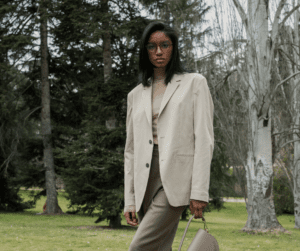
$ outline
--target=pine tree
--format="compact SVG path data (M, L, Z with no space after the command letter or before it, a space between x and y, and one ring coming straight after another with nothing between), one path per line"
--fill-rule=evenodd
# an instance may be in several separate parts
M115 66L112 70L110 78L104 81L103 52L102 46L95 46L89 47L80 42L81 38L84 42L95 43L102 39L103 32L102 25L105 18L101 13L103 5L91 6L77 2L69 3L65 1L59 7L69 14L56 17L60 19L60 25L53 29L54 39L60 50L72 60L68 65L63 56L54 60L58 82L54 81L54 86L60 82L62 86L74 84L78 90L76 103L81 116L78 125L68 125L69 132L63 132L66 137L72 133L72 138L63 146L57 146L54 152L57 163L57 169L64 181L68 198L72 206L77 208L77 212L87 212L91 214L97 209L101 212L96 223L105 219L109 220L110 227L120 227L120 214L124 207L124 173L123 151L125 144L126 99L128 92L137 85L137 50L140 37L147 22L137 15L137 11L130 2L123 11L128 11L129 21L115 13L110 13L110 23L112 55L120 57L120 61L115 61ZM117 122L115 128L107 128L106 123L110 116L113 111ZM134 38L130 45L124 45L122 41L126 37ZM82 31L92 35L88 36L82 35ZM79 45L71 47L71 43ZM74 72L74 74L68 74L67 71ZM74 18L80 19L80 23ZM140 23L145 24L141 27ZM68 46L72 48L67 50Z
M23 98L21 89L28 84L28 80L23 73L18 70L22 64L19 59L23 57L28 52L27 48L33 45L34 39L32 35L34 30L32 25L27 19L32 15L17 1L2 1L0 4L0 19L1 23L0 38L0 101L1 105L0 118L0 180L1 187L0 206L0 210L15 211L19 211L33 206L32 201L24 204L18 194L21 184L15 182L19 171L24 163L24 153L26 150L26 138L33 134L34 126L30 117L41 107L37 106L30 109ZM11 16L14 16L14 22L11 22Z

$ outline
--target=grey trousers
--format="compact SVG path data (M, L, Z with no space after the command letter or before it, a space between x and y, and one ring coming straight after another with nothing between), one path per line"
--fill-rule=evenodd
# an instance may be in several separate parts
M154 144L150 174L144 198L140 211L137 212L138 216L139 225L128 251L172 251L172 245L178 226L181 214L188 205L177 207L172 207L169 203L162 185L159 168L159 156L158 145Z

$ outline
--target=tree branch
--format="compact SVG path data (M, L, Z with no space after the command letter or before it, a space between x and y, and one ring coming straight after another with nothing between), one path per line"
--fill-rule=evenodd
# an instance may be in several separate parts
M288 144L291 143L295 142L300 141L300 139L295 139L297 140L292 140L285 143L281 146L279 147L282 148Z
M271 61L272 59L274 54L274 50L277 38L278 32L278 30L282 29L283 26L286 21L292 14L292 13L300 7L300 3L296 6L290 11L288 13L280 24L280 27L279 24L278 25L279 21L280 14L282 10L284 5L287 0L281 0L281 1L275 15L274 21L272 26L271 39L273 43L273 45L271 49L270 58ZM270 64L271 66L271 63Z
M233 3L238 11L243 23L245 26L246 31L249 36L250 36L250 34L248 28L248 19L245 12L240 3L239 0L232 0L233 2Z
M279 165L283 168L281 169L284 169L285 172L287 177L288 177L289 181L289 185L292 192L293 190L293 186L294 188L293 181L292 179L291 179L285 166L286 165L281 162L283 161L278 160Z
M283 20L280 24L280 28L282 28L282 27L286 21L293 13L295 11L300 7L300 4L299 4L292 9L292 10L287 13Z
M277 85L273 91L271 95L271 103L275 95L273 94L276 92L278 87L283 84L290 79L296 75L300 73L300 71L297 72L291 75L285 79L283 80L278 84Z
M235 69L233 70L228 72L226 76L214 86L214 88L218 87L222 82L224 86L224 84L227 80L231 74L237 71L237 69Z
M227 79L230 75L236 71L238 71L238 72L242 78L242 80L245 84L246 86L250 86L250 87L253 91L256 96L257 96L257 94L254 89L253 89L251 85L249 85L245 78L244 73L243 73L238 65L235 65L236 69L234 69L228 73L227 74L221 81L214 86L214 88L218 87L218 85L224 82L225 83ZM217 51L218 54L224 54L228 57L230 56L226 53L222 51ZM210 55L206 56L204 57L210 57L208 56Z
M290 132L289 133L286 135L294 134L298 134L295 132L291 132L288 131L292 129L292 130L299 130L300 128L300 127L295 127L297 128L291 128L291 129L287 130L284 130L280 132L271 134L271 136L273 136L281 134L282 134L287 132Z
M277 36L278 30L278 25L281 12L287 0L281 0L277 9L274 17L274 21L272 27L272 31L271 35L272 41L275 41L275 37Z
M286 57L295 65L297 65L295 66L299 69L297 70L300 70L300 65L295 62L284 50L280 48L280 49L277 50L281 52L284 54L285 54Z

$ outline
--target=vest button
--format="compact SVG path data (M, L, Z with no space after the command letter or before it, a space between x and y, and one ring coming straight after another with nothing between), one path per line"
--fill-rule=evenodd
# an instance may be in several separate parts
M146 167L149 167L149 164L147 162Z
M153 141L149 140L149 143L152 144L152 142Z

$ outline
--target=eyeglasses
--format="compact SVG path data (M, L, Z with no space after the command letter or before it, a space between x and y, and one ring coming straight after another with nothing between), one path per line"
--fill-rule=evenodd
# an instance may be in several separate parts
M151 52L152 52L156 51L157 47L157 44L150 44L146 45L147 50ZM172 47L172 44L167 42L164 42L159 45L159 46L161 49L162 50L167 50L171 45Z

